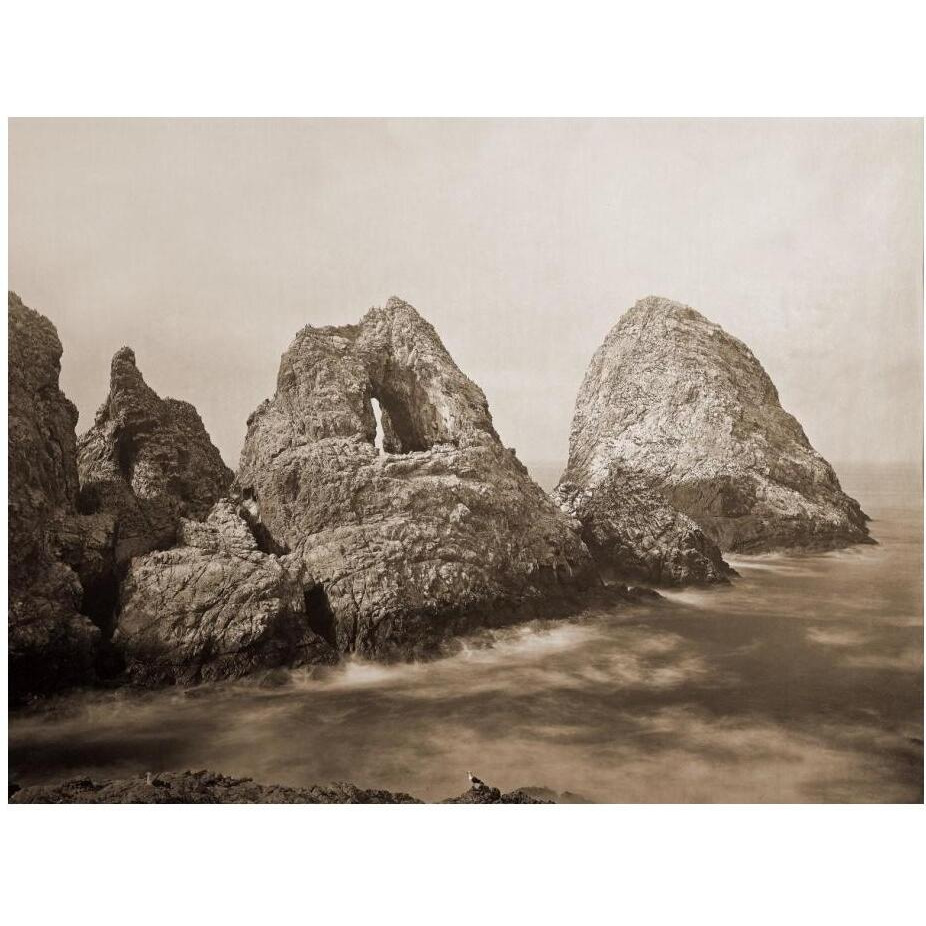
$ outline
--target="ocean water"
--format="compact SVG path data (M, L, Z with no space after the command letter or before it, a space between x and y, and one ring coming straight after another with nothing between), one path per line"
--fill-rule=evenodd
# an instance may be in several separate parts
M437 800L466 790L468 769L502 789L537 785L593 802L914 802L923 800L923 669L922 496L920 471L897 467L838 468L845 488L862 502L880 544L824 554L732 558L741 577L726 589L675 591L654 605L588 611L566 622L535 622L466 639L457 653L432 662L391 667L354 661L324 672L292 674L284 684L268 687L253 682L149 693L121 691L74 694L10 715L9 756L11 779L25 785L79 776L114 777L166 770L208 768L264 782L301 785L341 779ZM549 487L557 468L537 466L534 475Z

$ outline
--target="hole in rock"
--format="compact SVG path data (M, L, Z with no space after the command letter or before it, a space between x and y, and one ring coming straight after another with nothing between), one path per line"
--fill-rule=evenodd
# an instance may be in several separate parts
M397 374L393 371L371 385L373 413L377 423L377 438L382 432L382 448L387 453L405 454L413 452L428 450L441 440L447 440L441 414L413 376Z
M371 400L376 426L376 432L374 440L374 445L380 456L384 455L384 432L382 418L382 411L378 399L374 397Z
M337 645L335 619L325 590L320 584L304 592L306 616L309 627L317 634L333 646Z

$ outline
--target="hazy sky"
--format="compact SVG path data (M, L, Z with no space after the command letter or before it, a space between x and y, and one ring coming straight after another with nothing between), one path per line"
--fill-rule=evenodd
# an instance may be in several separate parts
M302 325L344 324L395 294L409 301L433 324L461 368L485 390L500 435L525 461L565 459L575 396L591 355L626 307L651 293L687 302L749 345L777 384L784 406L798 417L816 448L833 461L920 460L922 441L922 122L918 120L204 120L10 120L9 286L55 322L64 345L62 386L80 410L79 432L88 428L107 390L110 357L123 343L133 347L146 380L158 393L193 401L226 461L235 468L249 413L274 390L279 356Z

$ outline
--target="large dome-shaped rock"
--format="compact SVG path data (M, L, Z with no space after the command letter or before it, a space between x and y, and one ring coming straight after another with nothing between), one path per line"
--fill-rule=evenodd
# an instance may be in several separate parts
M226 492L233 478L212 442L195 408L189 403L171 398L161 399L145 382L136 365L134 351L124 346L112 359L109 396L96 414L94 425L77 443L81 491L80 502L83 512L109 512L116 518L115 562L121 568L134 556L174 544L181 516L201 520Z
M530 477L512 451L503 446L494 430L484 393L457 368L434 330L410 305L393 297L385 306L371 309L358 325L302 329L282 358L275 395L251 415L237 483L254 528L266 546L299 554L327 597L339 650L382 656L406 655L429 648L440 638L468 627L555 608L598 579L588 552L568 521ZM383 453L377 449L374 399L381 409Z
M77 410L59 388L61 345L55 327L48 319L24 305L15 292L8 293L8 505L9 679L11 699L91 679L100 632L79 610L84 592L74 570L60 559L61 532L75 522L78 487L75 435Z
M776 388L748 347L686 305L650 296L626 312L593 357L579 394L571 433L569 461L563 480L594 494L624 473L658 493L674 508L689 516L723 551L754 552L793 547L823 549L869 541L865 515L856 501L843 493L832 467L812 448L798 421L781 408Z
M122 588L122 602L114 643L124 656L129 677L139 684L192 683L238 677L260 669L336 661L337 654L330 644L312 629L306 606L313 585L299 557L279 557L261 551L252 533L228 500L219 502L204 522L181 519L178 547L137 557L132 561Z

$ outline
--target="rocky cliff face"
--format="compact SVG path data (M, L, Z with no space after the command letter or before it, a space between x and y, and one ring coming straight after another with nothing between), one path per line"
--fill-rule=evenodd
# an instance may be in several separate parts
M441 636L527 608L546 608L597 581L588 552L569 524L494 432L484 393L458 369L431 326L408 304L393 298L383 307L371 309L358 325L302 329L282 358L274 398L263 403L251 416L237 480L241 498L264 549L296 553L320 586L316 608L329 613L337 649L373 655L410 654L429 647ZM373 399L381 406L383 453L377 451Z
M754 552L793 547L822 549L869 541L866 519L857 502L843 493L833 469L811 446L798 421L782 409L774 385L748 347L686 305L651 296L640 301L623 316L594 356L579 394L571 433L569 461L562 485L580 488L608 511L617 510L604 500L612 484L626 485L620 474L630 474L634 483L659 493L670 506L691 518L711 540L727 551Z
M161 399L145 382L137 367L133 350L124 346L112 359L109 395L97 413L93 427L78 441L78 459L81 489L80 504L84 513L109 512L116 520L114 556L117 567L126 565L132 557L157 549L167 548L175 542L181 517L202 519L226 492L234 476L221 459L193 405L173 398Z
M178 547L137 557L132 562L122 589L122 604L115 638L133 682L144 684L195 683L242 676L257 669L337 661L334 648L312 629L305 604L314 586L298 556L280 557L260 551L253 534L228 500L219 502L204 522L181 519Z
M8 419L9 659L11 699L15 701L25 695L91 679L100 632L80 611L83 591L76 572L60 556L61 538L82 533L77 523L78 479L75 442L76 409L59 388L61 346L55 327L48 319L24 305L16 293L8 293Z

